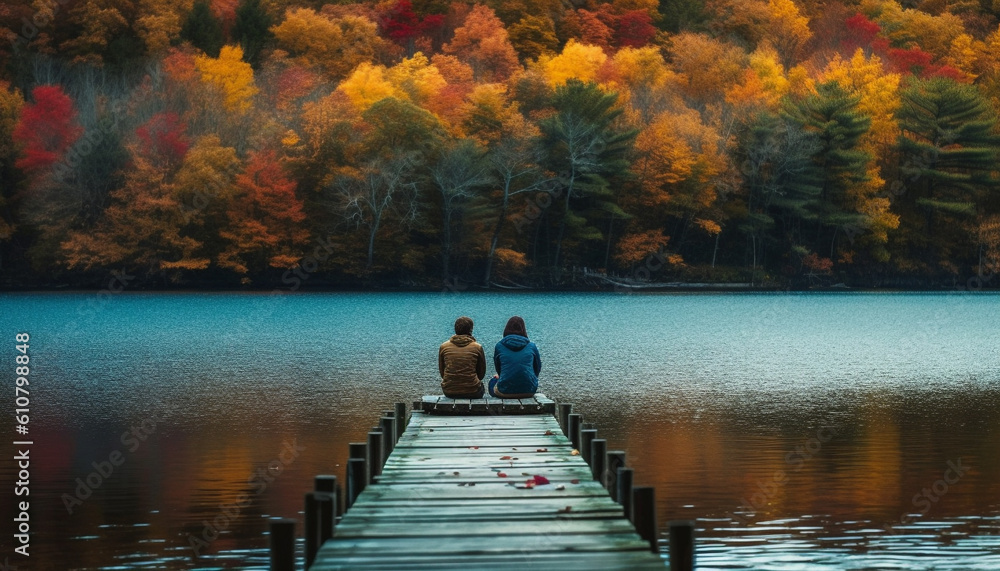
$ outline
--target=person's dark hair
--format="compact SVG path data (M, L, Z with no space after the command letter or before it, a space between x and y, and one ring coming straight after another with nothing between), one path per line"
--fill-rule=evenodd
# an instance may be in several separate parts
M454 326L455 333L459 335L471 335L472 333L474 324L472 319L466 316L462 316L457 319Z
M520 316L513 316L508 321L505 327L503 334L504 337L513 334L527 337L525 322Z

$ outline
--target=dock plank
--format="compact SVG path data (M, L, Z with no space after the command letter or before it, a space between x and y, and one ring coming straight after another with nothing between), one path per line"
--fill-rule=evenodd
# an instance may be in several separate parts
M522 411L553 402L544 398L505 403L493 398L455 400L426 396L390 455L375 483L367 486L334 529L334 537L323 544L311 569L325 571L336 569L530 569L665 569L665 560L649 551L649 543L638 536L619 504L613 501L563 434L553 416L546 414L528 415ZM466 416L441 411L478 408L489 411L517 408L516 417L497 414ZM535 475L547 477L549 483L528 486Z

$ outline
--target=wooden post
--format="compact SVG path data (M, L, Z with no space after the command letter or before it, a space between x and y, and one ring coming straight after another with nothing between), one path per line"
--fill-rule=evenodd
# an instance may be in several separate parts
M294 571L295 563L295 519L281 518L272 518L269 523L270 537L270 571Z
M336 499L334 495L327 493L315 493L315 498L317 509L318 526L317 533L317 550L322 546L324 542L332 537L335 524L336 503Z
M606 463L606 455L607 441L604 439L595 439L591 440L591 450L590 454L591 462L591 466L593 478L603 484L603 479Z
M569 434L568 429L568 418L572 411L573 405L572 403L559 403L557 409L558 415L558 419L560 426L567 438Z
M567 436L575 449L579 450L580 442L580 435L582 415L574 413L568 414L568 432Z
M383 438L382 460L383 464L391 453L394 447L396 430L395 429L395 418L391 416L381 416L380 426L382 430Z
M625 517L631 521L632 520L633 482L633 469L624 467L617 470L617 478L618 502L622 505Z
M604 479L602 483L608 491L611 497L614 501L618 502L617 469L625 467L625 452L618 450L606 452L605 471Z
M395 405L396 431L396 440L397 442L404 432L408 423L406 404L405 402L397 402Z
M336 491L337 481L337 475L317 475L314 479L314 491L318 492L333 493Z
M317 475L314 479L314 491L329 493L333 495L338 517L342 515L344 509L342 488L338 481L337 476L333 475Z
M346 501L348 510L352 506L366 486L367 482L366 458L351 458L348 462L347 493L347 497Z
M383 435L381 431L370 431L367 436L367 465L368 469L367 480L367 484L373 484L375 481L375 477L381 474L383 445L382 443Z
M596 438L597 430L593 428L581 429L580 445L579 450L582 458L589 466L591 463L591 449L593 440Z
M694 522L689 520L670 521L669 528L669 558L671 571L692 571L695 566L694 531Z
M652 552L659 554L658 535L655 500L655 491L653 487L643 486L633 488L633 500L632 504L633 516L632 520L639 535L648 541Z
M318 509L316 498L316 492L309 492L305 494L304 518L305 568L307 569L313 564L319 546L318 543L319 532Z

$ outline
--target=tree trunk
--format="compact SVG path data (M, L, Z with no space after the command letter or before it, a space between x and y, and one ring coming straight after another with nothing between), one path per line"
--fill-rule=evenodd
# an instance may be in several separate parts
M509 181L505 181L502 206L495 226L488 254L484 279L484 286L489 287L491 277L494 258L499 238L509 205Z
M573 189L575 178L575 172L571 172L569 183L567 187L564 205L564 215L561 221L552 266L555 272L555 275L558 280L560 271L559 264L562 243L564 238L568 215L570 214L570 199Z
M443 267L442 265L443 280L447 281L450 277L451 236L451 208L446 204L445 208L443 226L443 232L442 259Z

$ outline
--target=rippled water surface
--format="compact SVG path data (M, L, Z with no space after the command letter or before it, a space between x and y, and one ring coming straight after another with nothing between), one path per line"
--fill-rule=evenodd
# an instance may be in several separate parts
M509 315L522 315L543 356L542 391L581 411L613 448L626 449L638 485L655 485L659 520L697 519L699 569L1000 569L1000 296L988 294L767 294L643 295L585 294L120 294L65 294L0 294L0 353L5 364L1 430L12 452L14 335L23 331L31 334L31 558L9 557L21 569L201 569L266 567L266 517L300 517L302 496L317 473L343 474L348 442L359 441L390 404L437 392L436 349L459 314L473 316L476 336L491 352ZM0 460L0 502L4 514L14 513L14 462ZM5 514L0 557L13 555L11 521ZM281 472L264 477L269 463Z

